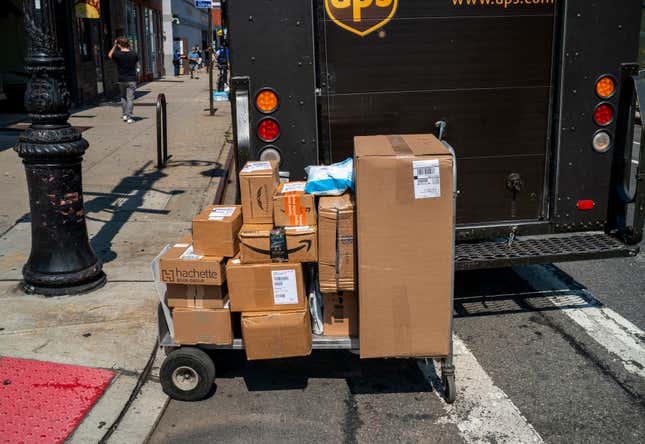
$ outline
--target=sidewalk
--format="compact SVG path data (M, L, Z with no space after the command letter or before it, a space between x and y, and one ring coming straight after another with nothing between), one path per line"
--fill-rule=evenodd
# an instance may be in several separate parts
M0 195L0 297L4 315L0 321L0 355L116 370L116 376L105 393L71 437L71 442L98 442L117 418L131 394L156 347L156 313L157 297L151 284L150 261L165 244L173 241L190 230L190 220L202 207L212 202L225 179L222 165L230 155L230 110L227 102L218 102L215 117L208 114L208 78L203 74L200 79L161 80L142 85L138 90L134 113L138 118L136 124L128 125L121 121L120 107L113 103L77 111L69 120L73 125L84 128L83 136L91 143L84 160L84 196L88 227L95 251L103 260L108 283L103 289L87 295L47 299L23 294L20 290L21 268L30 251L30 232L27 191L22 163L6 141L0 147L0 185L9 192ZM167 399L156 383L144 385L141 393L112 435L111 442L142 442L152 428ZM167 96L169 150L172 157L164 170L156 170L155 101L161 91Z

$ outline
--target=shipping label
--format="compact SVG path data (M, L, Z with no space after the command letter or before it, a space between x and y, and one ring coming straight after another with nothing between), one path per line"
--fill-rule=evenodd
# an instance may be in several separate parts
M240 171L245 173L263 170L272 170L271 163L267 161L255 161L253 162L248 162L242 170L243 171Z
M441 195L440 172L438 159L413 161L413 169L414 187L415 199L436 198L440 197Z
M290 269L292 270L272 270L272 281L274 297L274 303L277 305L281 305L298 304L298 296L296 274L296 270Z
M231 217L235 211L235 207L223 207L217 208L212 209L208 217L208 220L222 221L226 217Z
M283 185L282 190L283 193L294 192L304 192L306 184L306 182L288 182Z
M204 257L201 255L195 254L193 250L193 246L191 244L184 252L180 257L181 260L200 260Z

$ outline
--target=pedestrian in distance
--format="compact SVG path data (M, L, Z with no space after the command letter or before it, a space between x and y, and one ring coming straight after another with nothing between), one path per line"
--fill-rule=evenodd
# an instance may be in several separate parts
M173 57L174 75L176 77L180 75L180 71L182 56L179 50L175 50Z
M199 56L197 52L195 47L191 47L191 51L188 55L188 59L190 70L190 78L193 79L195 78L194 75L196 68Z
M228 68L230 53L225 41L222 41L222 46L217 50L216 57L217 62L219 70L219 74L217 84L217 91L224 91L227 84L228 76Z
M134 123L133 115L134 97L136 88L137 74L139 67L139 61L138 54L129 48L130 44L127 38L122 36L116 39L112 48L108 53L108 57L116 63L118 72L118 83L120 91L122 111L123 114L122 119L129 124Z
M203 68L203 61L202 52L199 46L196 47L197 59L197 72L200 73L201 73L201 69Z

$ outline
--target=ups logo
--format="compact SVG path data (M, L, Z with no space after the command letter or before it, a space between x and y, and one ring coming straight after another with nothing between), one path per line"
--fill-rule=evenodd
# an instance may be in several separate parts
M362 37L378 29L383 26L391 20L395 13L398 5L398 0L325 0L325 6L328 16L339 26Z

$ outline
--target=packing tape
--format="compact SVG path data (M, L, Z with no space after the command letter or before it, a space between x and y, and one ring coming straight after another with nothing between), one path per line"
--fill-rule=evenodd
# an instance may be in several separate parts
M285 194L284 205L284 212L289 218L291 227L292 226L304 225L305 208L301 207L301 194L297 192L289 192Z
M411 149L403 137L399 135L388 135L387 138L389 142L393 148L396 154L401 155L406 154L410 155L413 154Z

